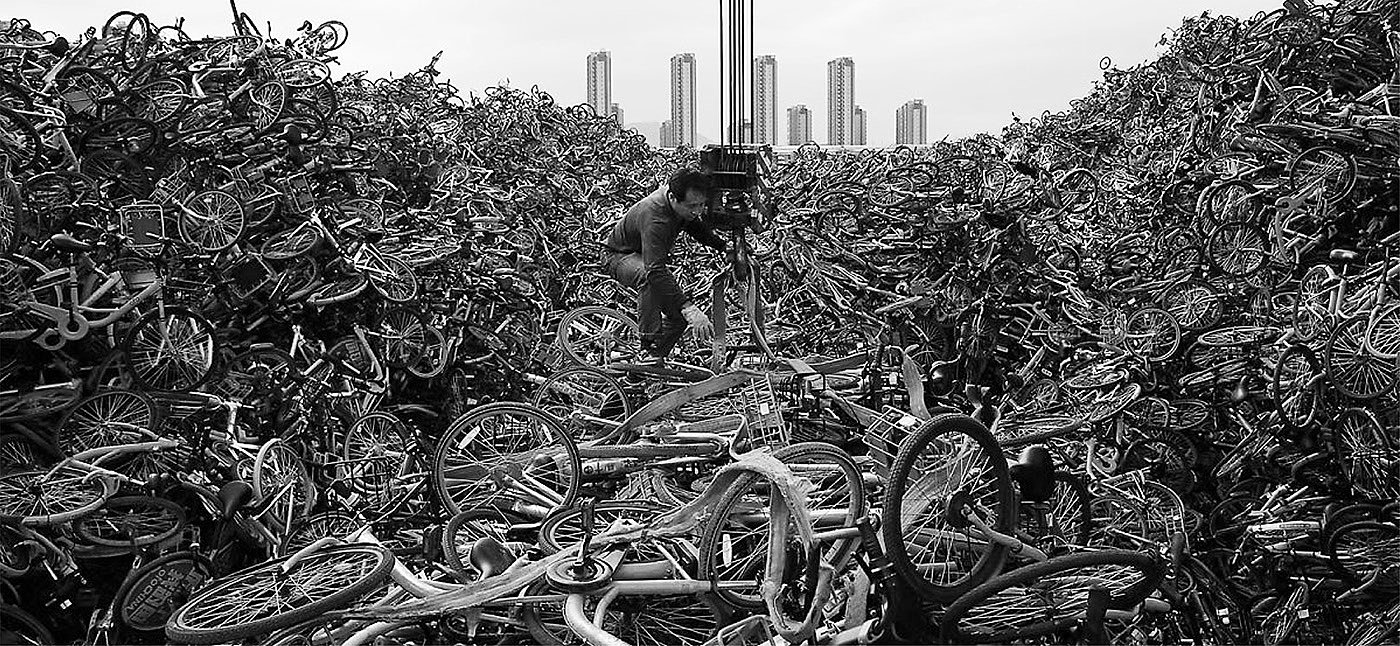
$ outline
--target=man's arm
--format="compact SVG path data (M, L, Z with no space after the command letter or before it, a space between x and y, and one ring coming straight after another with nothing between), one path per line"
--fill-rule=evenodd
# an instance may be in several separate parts
M717 235L709 225L698 219L692 219L681 226L694 240L723 253L727 248L727 244L725 240Z

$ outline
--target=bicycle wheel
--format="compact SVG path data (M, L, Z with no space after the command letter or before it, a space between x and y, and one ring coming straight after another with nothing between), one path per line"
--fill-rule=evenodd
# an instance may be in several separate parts
M44 147L39 136L31 124L23 117L9 108L0 106L0 153L9 158L11 168L15 171L26 171L38 164Z
M1171 314L1184 332L1194 332L1214 327L1220 320L1223 310L1223 302L1217 290L1204 282L1189 281L1169 287L1163 294L1161 300L1161 307Z
M1290 187L1298 194L1306 196L1315 196L1319 199L1334 203L1344 199L1351 192L1356 180L1356 160L1354 156L1343 152L1332 146L1324 145L1311 148L1298 153L1292 160L1287 169Z
M212 391L224 399L252 403L255 393L265 396L280 391L288 382L294 369L292 357L284 351L274 348L261 348L246 351L229 360L220 377L212 386Z
M91 545L131 549L163 543L176 535L184 528L186 520L184 508L174 502L148 496L123 496L109 499L103 508L75 523L74 528L76 535Z
M1345 396L1360 400L1371 400L1386 394L1393 389L1400 374L1400 357L1385 359L1369 352L1366 347L1365 317L1357 317L1342 322L1335 328L1327 343L1325 357L1327 377L1332 386Z
M403 368L417 364L426 351L429 338L427 318L419 311L403 306L395 306L385 311L378 319L373 329L380 341L380 356L384 363L393 368Z
M369 281L365 275L357 273L326 284L312 293L307 297L306 302L314 306L321 307L349 300L361 294L369 285Z
M1365 520L1346 523L1327 533L1322 551L1326 555L1333 570L1352 586L1368 584L1371 591L1379 595L1393 594L1400 586L1400 526L1390 523Z
M153 123L143 118L135 117L119 117L103 121L89 128L78 141L79 152L85 154L93 151L102 150L116 151L129 156L140 156L152 148L161 138L161 130Z
M944 638L953 643L1005 643L1040 636L1073 626L1082 619L1087 608L1091 589L1103 589L1109 592L1109 609L1128 609L1144 600L1161 582L1164 572L1162 565L1149 554L1127 550L1105 550L1070 554L1031 564L993 578L953 602L944 614L941 625Z
M435 483L445 505L454 514L466 508L518 502L543 511L572 504L578 494L581 466L576 445L554 418L533 406L503 402L479 406L453 421L440 440L434 456Z
M71 385L64 385L35 390L0 400L0 423L22 421L40 418L56 414L67 409L81 397L80 389Z
M1400 356L1400 303L1386 306L1371 316L1366 332L1366 346L1369 352L1382 359L1389 359Z
M285 559L275 559L216 580L196 594L173 614L165 624L165 633L172 641L194 644L213 644L234 642L287 627L345 606L379 586L388 576L394 562L394 556L382 547L363 544L348 544L322 549L304 558L287 573L281 572Z
M104 504L116 490L116 484L111 479L90 477L90 472L70 467L64 467L53 472L33 471L0 475L0 521L39 526L59 524L82 518L92 513Z
M185 308L165 306L162 313L160 309L153 310L142 316L127 334L122 345L126 364L135 384L141 388L177 391L194 390L208 379L212 371L215 349L212 325L203 317Z
M177 552L162 556L142 566L127 577L113 598L112 605L118 620L126 627L139 632L161 631L172 613L209 580L213 578L213 565L208 559L193 552Z
M584 306L570 311L561 318L556 337L561 348L567 357L579 365L594 367L603 366L622 360L636 352L640 346L639 328L637 322L629 316L612 308L597 306Z
M1015 530L1016 508L1006 460L991 433L976 420L959 415L944 415L925 422L902 442L893 466L885 498L881 532L895 571L918 593L933 600L949 602L987 579L1000 568L1008 553L1005 546L980 536L980 532L967 523L967 507L972 506L995 530L1009 534Z
M18 606L5 603L0 605L0 637L7 643L19 645L42 645L59 643L55 638L43 621Z
M1259 227L1247 221L1227 221L1214 228L1206 240L1206 254L1213 268L1228 276L1235 278L1253 275L1262 267L1269 257L1268 237Z
M299 226L278 233L264 242L260 248L260 252L267 261L282 261L296 259L311 253L321 243L321 233L313 226Z
M374 505L389 488L402 469L406 467L411 458L409 451L413 444L409 429L399 420L390 414L382 412L371 412L361 417L352 424L345 435L340 453L342 462L338 469L338 479L349 485L352 491L366 497L368 504Z
M1274 369L1270 389L1270 396L1284 423L1293 428L1302 428L1311 424L1322 404L1323 370L1311 349L1302 345L1293 345L1281 355Z
M1131 354L1150 361L1160 361L1170 358L1179 347L1181 338L1180 328L1175 319L1168 311L1157 308L1143 308L1136 311L1127 319L1124 344Z
M1393 466L1400 455L1385 429L1372 412L1364 409L1350 408L1340 414L1332 423L1332 436L1329 444L1336 463L1354 492L1367 500L1388 501L1400 500L1400 484L1397 480Z
M252 483L255 499L262 503L271 498L276 498L268 507L262 519L279 531L287 531L295 521L309 514L316 500L315 486L302 459L292 447L277 438L264 444L258 451L254 460Z
M562 420L567 420L575 411L619 424L633 413L633 407L620 382L616 379L594 368L583 366L577 366L561 370L552 375L540 386L531 399L532 404ZM612 428L583 421L571 428L571 435L578 442L594 441L612 443L629 441L627 437L620 437Z
M1069 545L1080 546L1089 545L1093 527L1092 495L1082 480L1070 473L1058 471L1053 473L1054 488L1052 497L1044 503L1044 508L1041 512L1029 514L1020 513L1021 529L1033 538L1036 546L1043 550L1059 549ZM1023 507L1030 503L1022 502Z
M74 455L96 447L129 443L143 440L156 429L156 412L154 404L148 396L138 392L123 390L113 390L94 395L83 400L66 413L59 423L56 438L57 447L64 455Z
M768 515L770 491L768 482L750 474L737 478L715 507L710 521L706 523L699 542L697 571L711 582L713 591L719 599L734 607L755 610L765 606L761 595L767 574L765 570L771 527ZM788 465L796 475L809 479L815 486L809 496L808 507L814 532L853 526L866 513L864 487L859 470L848 454L833 445L816 442L805 442L778 448L773 455ZM823 548L821 559L840 569L854 550L856 538L834 541ZM751 584L740 589L739 583Z
M419 283L411 265L397 256L382 255L366 269L370 285L388 301L394 303L405 303L413 300L419 293Z
M246 216L241 202L232 194L218 190L209 190L197 194L184 203L179 213L178 225L181 238L187 243L207 253L222 251L232 246L242 237L246 224Z

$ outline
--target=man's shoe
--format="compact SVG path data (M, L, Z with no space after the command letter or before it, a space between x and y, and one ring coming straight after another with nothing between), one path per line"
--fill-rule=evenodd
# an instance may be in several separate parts
M638 365L658 367L665 365L665 357L656 354L649 350L645 350L637 355L634 363Z

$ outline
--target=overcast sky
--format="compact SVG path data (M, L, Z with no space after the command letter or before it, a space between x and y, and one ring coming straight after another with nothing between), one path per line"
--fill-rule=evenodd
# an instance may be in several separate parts
M856 103L867 111L869 144L893 144L895 110L907 99L922 98L928 104L930 139L999 129L1015 113L1027 116L1064 108L1070 99L1086 94L1105 55L1122 67L1153 58L1159 37L1186 16L1206 11L1243 17L1282 5L1280 0L973 0L755 0L756 52L778 57L778 106L805 103L813 112L813 134L824 143L826 130L826 61L851 56L856 64ZM387 0L239 0L239 8L265 26L271 20L274 35L290 36L302 21L342 20L351 31L337 72L401 73L422 67L439 49L445 51L438 68L461 89L475 91L507 81L514 87L541 86L563 104L581 103L585 97L585 62L589 51L611 51L614 101L621 105L628 123L669 119L668 63L673 53L693 52L697 57L699 133L718 139L718 1L676 2L669 0ZM144 11L159 25L186 17L186 30L194 36L231 34L231 14L226 0L5 0L0 18L13 11L39 27L73 35L123 9ZM779 129L786 132L786 111L779 111Z

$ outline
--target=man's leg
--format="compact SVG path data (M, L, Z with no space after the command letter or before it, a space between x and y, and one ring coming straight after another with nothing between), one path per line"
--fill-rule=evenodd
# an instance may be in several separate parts
M609 253L605 255L604 262L605 271L620 283L638 290L638 307L637 316L641 341L641 350L655 353L655 341L662 331L661 310L655 305L642 256L636 253L630 254Z
M655 319L654 352L661 357L668 356L685 331L688 325L682 313L684 297L668 267L663 266L648 269L647 276L649 306Z

